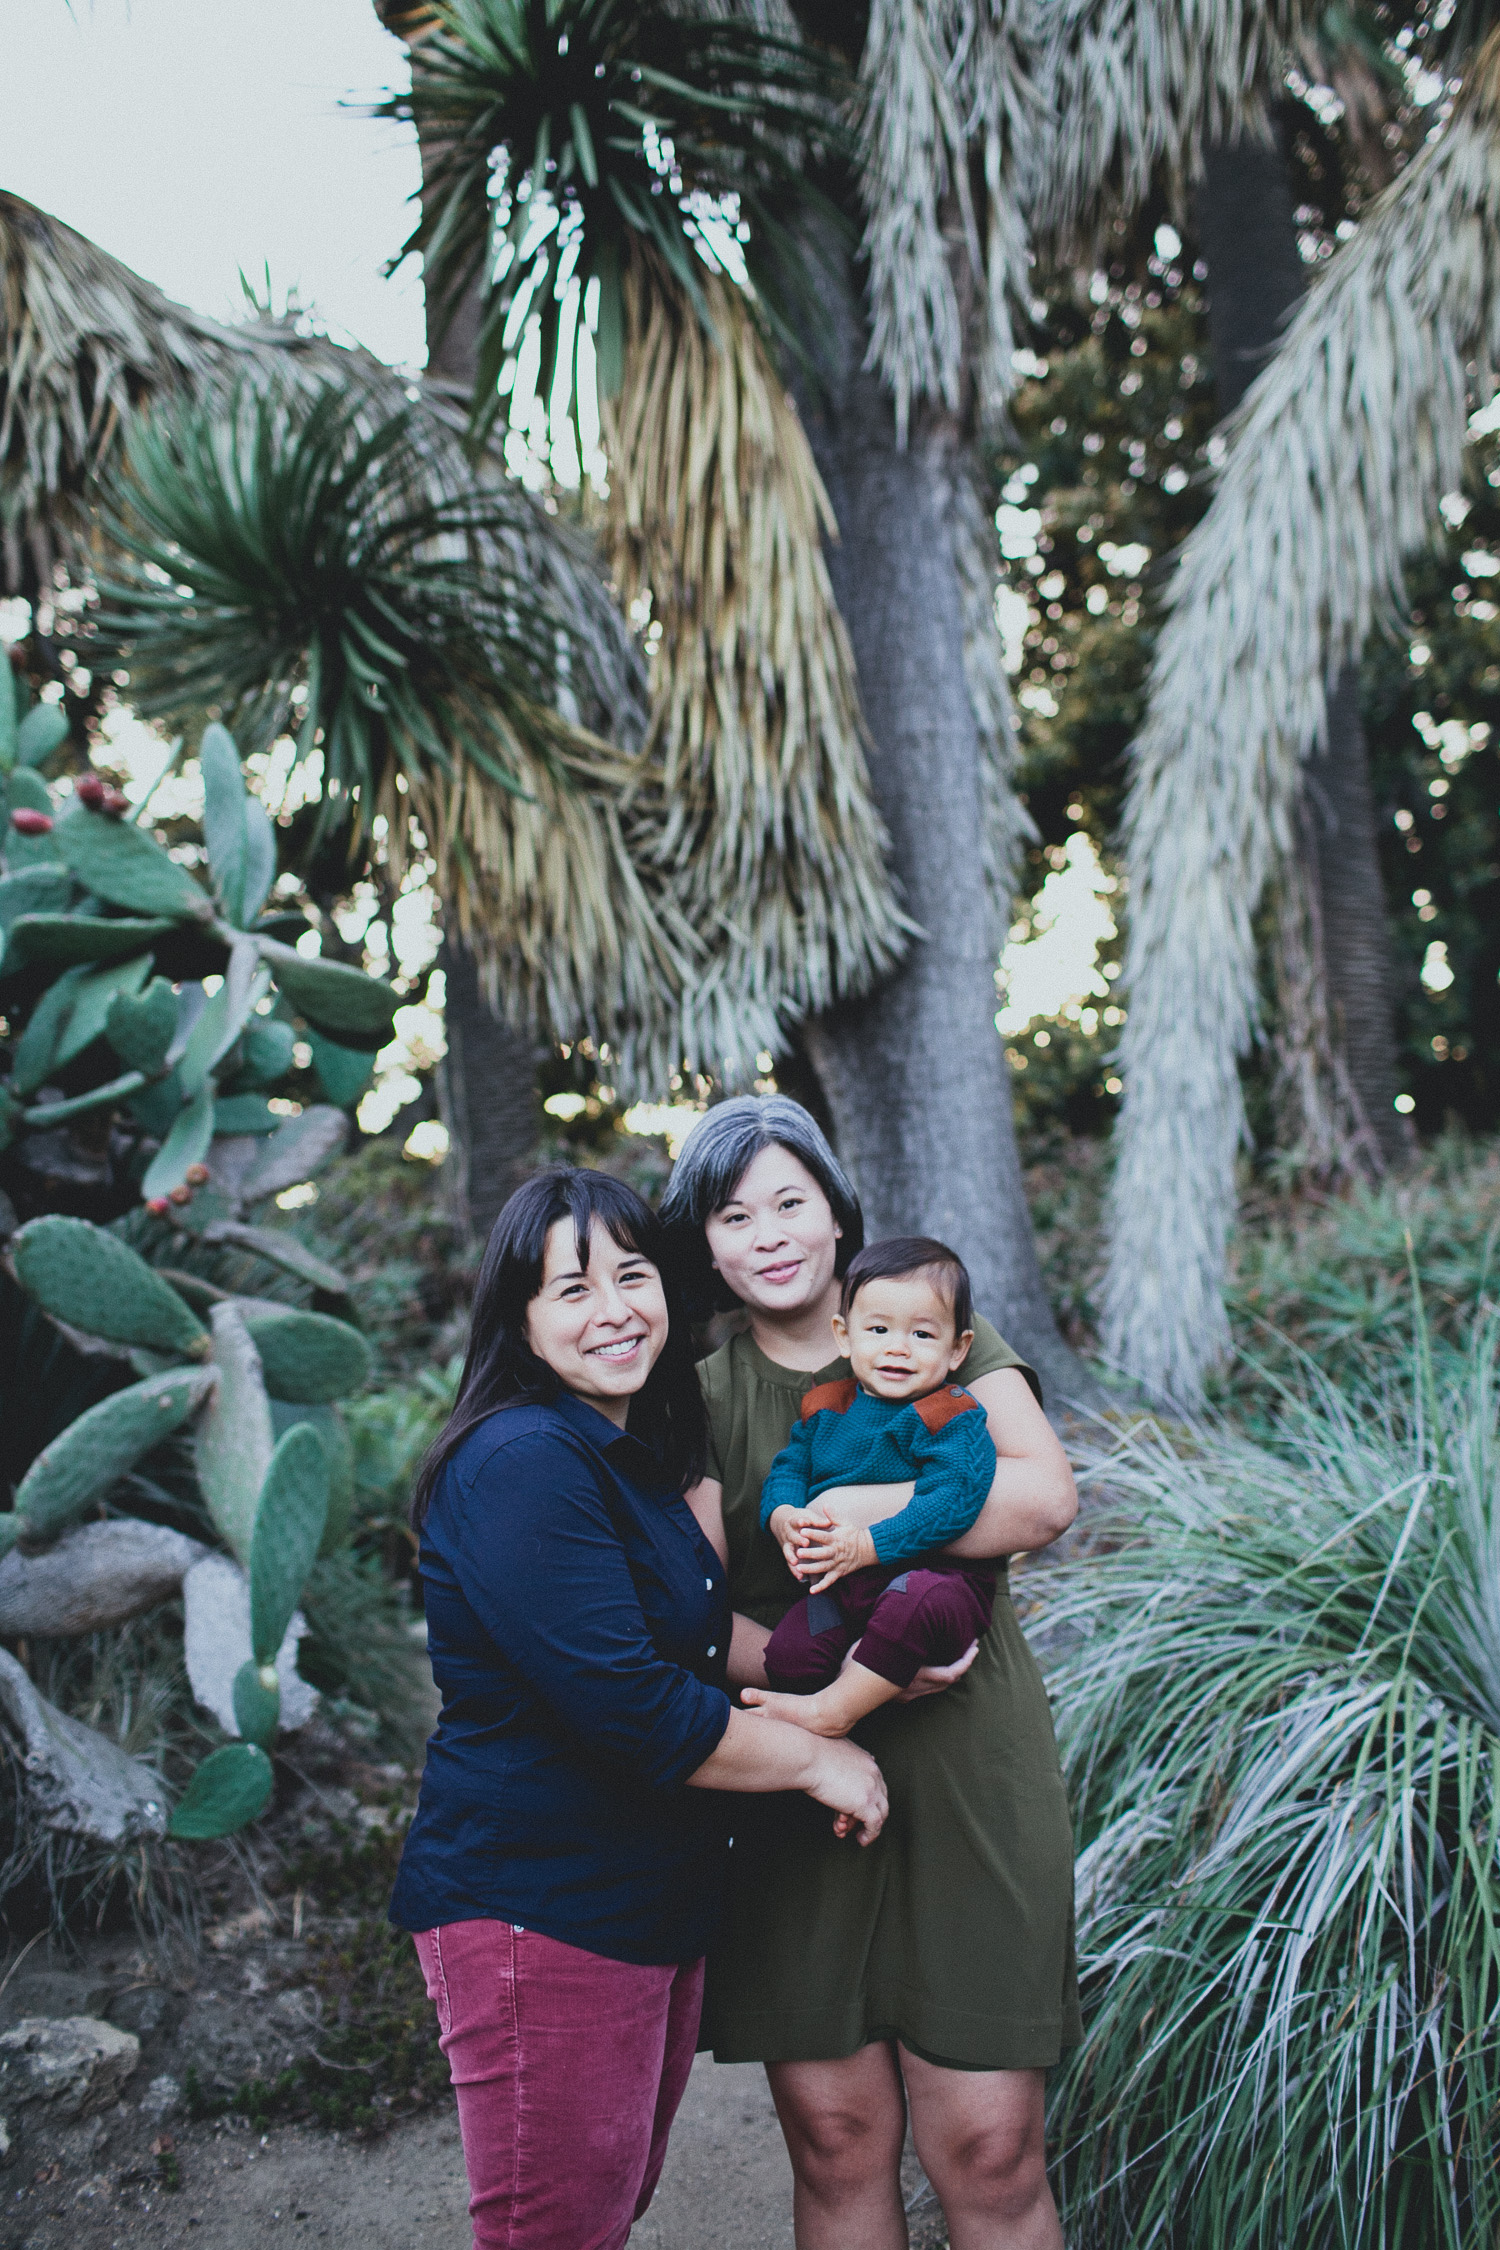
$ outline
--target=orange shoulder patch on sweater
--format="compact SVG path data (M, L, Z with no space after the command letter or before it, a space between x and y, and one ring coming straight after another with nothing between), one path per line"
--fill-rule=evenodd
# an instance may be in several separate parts
M856 1380L851 1377L839 1381L816 1386L805 1395L801 1408L801 1419L809 1419L820 1411L847 1412L857 1395L858 1387Z
M950 1385L915 1402L918 1416L931 1434L936 1434L957 1416L970 1411L985 1412L977 1399L959 1387Z

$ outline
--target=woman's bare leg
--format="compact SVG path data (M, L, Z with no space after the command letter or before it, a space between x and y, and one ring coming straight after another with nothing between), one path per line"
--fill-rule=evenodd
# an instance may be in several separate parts
M1044 2115L1045 2073L1038 2071L970 2072L937 2067L902 2048L900 2053L917 2153L941 2204L948 2225L951 2250L1062 2250L1063 2237L1046 2174Z
M767 2074L794 2171L794 2226L796 2250L907 2250L908 2239L900 2182L900 2163L905 2131L905 2100L894 2048L879 2041L840 2061L767 2064Z

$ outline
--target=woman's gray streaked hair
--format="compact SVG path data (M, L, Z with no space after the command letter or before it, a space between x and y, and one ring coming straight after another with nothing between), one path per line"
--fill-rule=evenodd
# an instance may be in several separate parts
M711 1108L690 1132L676 1160L659 1213L680 1244L687 1274L701 1286L710 1275L702 1231L709 1216L729 1202L749 1165L766 1147L781 1146L797 1157L823 1189L841 1230L835 1271L840 1275L864 1243L863 1217L856 1189L811 1113L789 1096L775 1095L734 1097Z

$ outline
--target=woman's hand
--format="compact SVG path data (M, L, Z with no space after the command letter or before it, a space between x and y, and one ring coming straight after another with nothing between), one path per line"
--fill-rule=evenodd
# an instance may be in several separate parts
M867 1751L846 1739L810 1737L817 1745L819 1754L815 1776L803 1786L812 1799L836 1811L835 1832L840 1838L856 1830L860 1845L867 1846L876 1840L886 1820L889 1808L885 1780L877 1763Z
M977 1638L958 1659L946 1666L923 1666L917 1673L908 1687L895 1699L902 1703L912 1702L942 1692L962 1678L976 1660L979 1646Z

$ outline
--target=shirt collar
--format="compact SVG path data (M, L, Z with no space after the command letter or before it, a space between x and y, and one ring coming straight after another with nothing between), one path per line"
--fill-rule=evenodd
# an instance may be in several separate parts
M554 1408L581 1438L604 1457L615 1470L635 1483L662 1490L666 1481L654 1454L640 1439L619 1429L593 1405L564 1389L560 1389L554 1402Z

